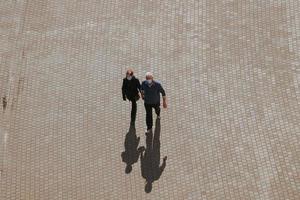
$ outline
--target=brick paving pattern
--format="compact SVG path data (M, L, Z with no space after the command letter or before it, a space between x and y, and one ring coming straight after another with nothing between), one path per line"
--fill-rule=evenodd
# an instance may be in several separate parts
M160 200L224 199L300 200L300 195L300 21L300 0L276 0L254 1L232 0L157 0L115 1L93 0L1 0L0 5L0 93L1 97L0 136L0 200L74 200L151 199ZM145 180L141 174L141 162L134 163L131 174L125 174L125 165L121 157L124 147L125 136L129 129L130 113L130 103L122 101L121 90L122 79L128 66L135 68L137 77L143 80L146 71L153 71L155 78L161 81L167 93L169 108L162 110L160 141L160 160L167 155L166 167L159 180L155 181L151 193L144 192ZM135 135L140 138L140 146L145 146L145 113L142 101L139 101Z

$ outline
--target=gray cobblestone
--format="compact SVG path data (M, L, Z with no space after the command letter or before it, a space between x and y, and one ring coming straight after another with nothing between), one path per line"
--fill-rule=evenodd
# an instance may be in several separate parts
M280 1L276 0L256 1L229 0L183 1L160 0L120 1L22 0L18 1L8 0L0 2L0 52L1 56L0 75L1 114L0 119L0 198L4 200L29 199L96 199L238 199L300 199L300 183L299 174L300 166L299 139L300 127L299 88L300 74L300 3L296 0ZM161 128L161 157L168 155L167 165L160 179L154 182L152 192L148 194L144 192L145 181L141 175L140 161L134 164L131 174L124 174L125 165L121 158L125 136L129 129L130 105L121 99L121 82L128 66L135 68L136 75L142 80L146 71L153 71L155 78L161 81L167 93L169 108L162 111ZM145 113L142 102L139 100L136 127L137 136L141 138L140 145L145 145ZM4 110L3 104L3 96L7 102Z

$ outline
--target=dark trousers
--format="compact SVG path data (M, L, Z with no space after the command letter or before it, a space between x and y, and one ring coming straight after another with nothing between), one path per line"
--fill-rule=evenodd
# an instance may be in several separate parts
M153 124L152 108L156 109L155 110L155 112L157 115L158 117L160 114L160 103L156 104L146 104L145 102L144 107L145 105L146 115L146 122L147 128L148 130L152 128Z
M132 104L131 113L131 123L135 123L137 110L137 104L136 100L130 100Z

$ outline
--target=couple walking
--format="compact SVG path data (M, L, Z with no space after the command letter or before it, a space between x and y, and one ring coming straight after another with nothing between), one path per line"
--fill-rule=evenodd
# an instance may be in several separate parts
M123 79L122 92L123 99L125 102L127 98L132 103L131 116L131 125L135 124L137 109L137 102L141 96L144 101L144 105L146 112L146 118L147 132L151 130L153 125L152 109L154 109L158 119L160 119L160 94L162 95L163 101L163 108L167 108L166 98L166 94L161 84L157 81L153 80L153 76L151 72L146 72L146 80L141 83L140 85L140 81L135 77L132 69L128 69L126 73L126 78Z
M166 96L165 91L160 83L154 80L152 73L148 72L146 74L146 80L140 84L139 80L135 77L132 69L128 69L126 73L126 78L123 79L122 93L124 102L127 98L131 102L132 106L131 113L131 120L129 132L126 135L124 145L126 150L121 155L122 161L126 163L125 173L130 173L132 169L132 165L137 162L140 157L141 163L141 169L142 177L146 179L145 192L149 193L152 189L152 183L160 178L166 166L167 155L163 158L163 162L160 166L160 132L161 128L160 121L160 93L163 98L163 107L167 109ZM137 109L137 102L140 98L140 95L144 101L144 105L146 112L146 123L147 127L146 136L146 148L143 146L139 147L140 137L137 137L136 133L135 124ZM154 108L157 115L154 133L152 130L153 120L152 111Z

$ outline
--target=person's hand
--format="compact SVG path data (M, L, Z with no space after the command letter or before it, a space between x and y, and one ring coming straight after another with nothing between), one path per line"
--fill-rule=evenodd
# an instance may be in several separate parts
M142 91L139 93L141 98L144 100L144 91Z
M167 108L167 104L165 100L163 103L163 108Z

